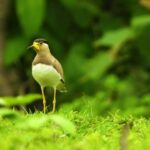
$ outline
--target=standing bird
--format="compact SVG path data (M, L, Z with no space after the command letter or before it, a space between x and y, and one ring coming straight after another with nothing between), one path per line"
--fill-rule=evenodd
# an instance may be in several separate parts
M35 39L33 43L29 48L33 48L35 50L36 54L36 55L32 63L32 74L33 78L37 81L41 88L43 103L43 108L44 114L46 111L46 101L44 92L44 88L47 87L51 87L54 89L53 104L53 108L52 112L56 111L55 110L56 104L56 90L58 90L62 92L66 90L65 85L63 71L62 67L60 63L51 53L49 48L48 43L45 39Z

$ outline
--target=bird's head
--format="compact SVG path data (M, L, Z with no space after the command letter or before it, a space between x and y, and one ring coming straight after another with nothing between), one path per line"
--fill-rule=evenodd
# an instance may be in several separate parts
M36 39L32 42L34 43L30 46L29 47L29 48L33 48L37 53L40 52L49 51L49 48L47 40L43 39Z

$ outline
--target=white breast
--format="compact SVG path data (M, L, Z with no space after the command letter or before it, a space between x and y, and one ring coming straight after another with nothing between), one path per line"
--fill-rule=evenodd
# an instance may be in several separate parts
M44 64L35 64L37 65L33 65L32 68L32 73L33 77L41 86L45 87L47 86L52 87L56 87L60 82L61 77L60 75L53 66L48 65Z

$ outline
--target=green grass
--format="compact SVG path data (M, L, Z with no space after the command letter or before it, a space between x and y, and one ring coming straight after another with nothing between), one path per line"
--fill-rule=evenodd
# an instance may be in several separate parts
M138 150L149 149L150 145L150 137L149 139L150 131L150 120L142 117L140 118L136 118L132 116L123 116L118 113L109 114L105 116L97 115L92 115L92 113L88 113L73 111L66 111L62 109L54 115L50 113L46 114L46 115L40 112L37 112L33 114L29 114L19 113L14 111L10 112L5 109L0 112L1 116L0 121L0 144L1 150L10 150L8 149L17 150L47 150L51 149L56 150L109 150Z

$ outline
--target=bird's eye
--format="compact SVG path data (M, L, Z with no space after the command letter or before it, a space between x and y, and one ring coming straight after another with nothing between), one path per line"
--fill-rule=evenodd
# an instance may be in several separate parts
M42 45L42 42L39 42L40 45Z

